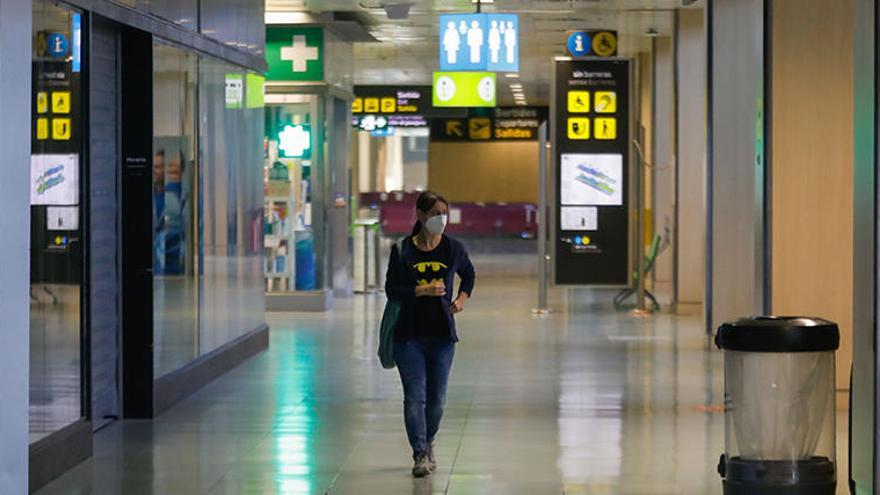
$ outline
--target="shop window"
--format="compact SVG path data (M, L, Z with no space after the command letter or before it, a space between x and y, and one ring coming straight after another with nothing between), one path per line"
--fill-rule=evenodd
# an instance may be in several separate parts
M154 47L153 176L152 216L153 232L154 376L158 377L180 368L199 356L198 307L198 294L197 188L196 131L197 57L183 50L157 43Z

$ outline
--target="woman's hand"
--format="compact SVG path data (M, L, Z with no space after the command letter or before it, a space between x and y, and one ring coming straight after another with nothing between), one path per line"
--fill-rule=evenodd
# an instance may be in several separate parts
M416 297L443 297L446 293L446 289L445 284L442 280L438 280L426 285L416 286Z
M466 293L461 293L457 299L450 305L450 311L453 315L459 313L464 310L465 303L469 297Z

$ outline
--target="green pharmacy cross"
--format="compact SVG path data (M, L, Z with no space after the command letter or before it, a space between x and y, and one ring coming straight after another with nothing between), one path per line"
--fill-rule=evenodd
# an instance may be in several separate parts
M283 130L279 133L279 149L283 152L285 157L292 158L309 158L311 147L311 133L307 125L299 124L301 125L286 125Z
M292 61L292 72L307 72L308 62L319 60L319 51L318 47L308 46L305 35L294 35L291 46L286 46L281 48L281 59L285 61Z
M266 34L266 61L268 66L267 79L271 81L322 81L324 76L323 63L324 54L323 31L321 27L273 27L267 27Z

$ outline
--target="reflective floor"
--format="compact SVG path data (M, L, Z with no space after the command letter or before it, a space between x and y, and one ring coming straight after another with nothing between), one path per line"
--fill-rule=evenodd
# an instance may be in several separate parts
M65 427L81 418L81 388L80 383L81 369L80 342L80 287L73 285L45 284L32 284L30 292L30 341L29 442L33 443Z
M377 326L383 296L360 296L338 303L330 315L287 314L271 316L271 348L151 422L129 421L113 425L96 435L96 456L47 487L40 494L384 494L720 494L720 482L715 470L723 445L721 355L708 348L699 320L662 315L642 320L612 311L604 303L614 294L560 291L551 293L559 311L544 319L531 318L535 285L525 274L533 271L529 256L474 260L480 272L475 297L459 319L461 337L451 378L446 415L438 440L439 471L428 480L411 479L411 461L403 427L401 388L395 371L381 370L375 356Z

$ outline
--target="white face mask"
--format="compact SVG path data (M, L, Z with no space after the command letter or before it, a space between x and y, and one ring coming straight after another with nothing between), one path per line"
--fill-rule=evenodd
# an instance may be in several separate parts
M432 235L441 235L444 231L447 224L448 216L446 215L438 215L430 217L426 220L425 225L425 230Z

